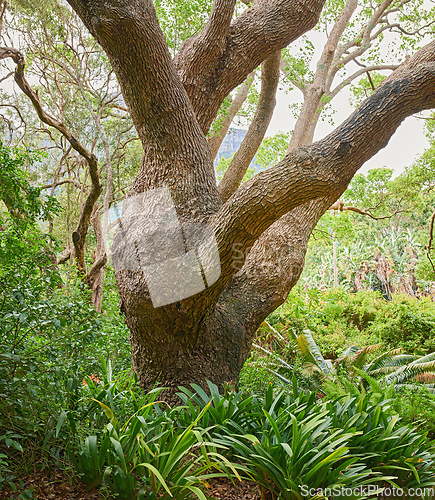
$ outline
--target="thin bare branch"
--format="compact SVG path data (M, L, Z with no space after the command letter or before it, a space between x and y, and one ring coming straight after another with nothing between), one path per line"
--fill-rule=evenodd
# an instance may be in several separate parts
M0 59L10 58L16 63L15 80L17 84L23 92L31 101L41 121L50 126L58 130L67 140L70 144L88 163L92 186L82 209L77 229L73 234L73 238L79 270L86 274L85 256L84 252L86 235L90 224L93 208L102 191L98 168L98 161L95 155L90 152L83 144L79 142L69 129L62 122L45 112L38 95L31 87L25 77L25 60L23 54L14 48L4 47L0 47Z
M70 258L71 256L71 250L67 250L63 255L59 257L58 261L58 265L66 263Z
M371 71L380 71L389 70L393 71L397 69L400 65L374 65L372 66L364 67L354 73L338 84L328 95L331 99L335 97L343 88L349 85L357 78L362 75Z
M0 83L4 82L6 80L15 74L13 73L15 72L9 72L8 74L0 79Z
M225 117L223 120L219 131L214 131L208 139L209 146L212 154L213 160L217 155L220 147L225 137L234 118L247 98L255 77L255 72L252 72L241 86L238 91L227 110L225 112Z
M48 184L41 186L41 189L52 189L65 184L72 184L76 187L80 189L81 189L81 184L73 179L64 179L64 180L53 182L55 183Z
M430 221L429 238L428 243L426 247L427 257L434 273L435 275L435 265L432 258L431 254L432 250L432 246L434 238L435 215L435 209L432 215Z
M357 213L361 215L367 216L377 221L382 220L390 219L396 215L405 211L398 208L392 213L384 216L375 216L372 214L370 209L366 210L363 210L353 206L345 206L342 201L339 200L333 204L329 209L342 212L347 211L351 211Z
M282 58L280 65L280 69L286 78L294 85L304 94L304 90L308 84L307 82L303 80L301 76L296 73L292 72L290 72L287 68L287 63L284 58L283 60Z
M280 73L281 51L277 51L266 59L262 66L262 82L259 100L254 118L240 146L219 185L219 192L221 197L224 202L235 192L240 185L248 168L264 138L266 132L271 120L276 104L276 93L279 81Z
M7 5L8 5L6 0L0 0L0 35L2 34L3 28L4 19L7 7Z

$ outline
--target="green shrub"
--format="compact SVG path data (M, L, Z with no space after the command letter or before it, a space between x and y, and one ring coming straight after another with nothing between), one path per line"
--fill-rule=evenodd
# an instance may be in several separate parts
M257 429L251 427L250 432L240 425L238 434L234 432L237 427L230 421L218 429L219 443L230 448L233 460L239 459L246 468L249 477L262 486L264 492L272 491L276 498L289 499L298 498L304 485L313 488L332 488L336 487L357 488L366 484L391 482L405 489L417 486L428 487L434 484L433 476L435 456L428 448L426 435L420 435L407 426L398 425L399 417L395 416L387 404L372 404L370 393L362 397L320 402L316 400L314 393L300 393L294 380L292 394L281 392L275 395L271 386L267 392L262 404L262 413L256 413Z
M332 401L326 403L334 427L356 430L347 443L353 456L357 456L359 461L376 473L396 476L392 483L402 488L429 487L435 485L434 474L435 455L428 450L426 434L419 434L409 426L400 426L399 415L391 416L388 403L372 405L370 392L364 398L348 398L342 401Z
M195 497L205 500L202 488L204 480L220 476L238 476L236 469L219 451L219 446L209 440L209 430L208 421L216 417L225 419L226 414L234 416L232 398L227 395L222 397L215 391L213 401L219 399L222 404L210 411L212 401L202 404L203 400L198 397L194 398L194 404L169 409L158 398L161 388L142 395L134 379L127 389L119 387L119 380L112 378L110 363L103 363L104 380L95 383L90 377L86 379L90 397L80 400L78 408L62 412L57 423L57 435L61 435L65 421L69 424L66 429L68 457L77 474L91 491L103 483L114 497L125 500L140 499L161 499L176 498L180 500ZM199 422L208 422L204 428ZM186 389L184 395L190 393ZM95 415L96 409L100 416Z
M348 293L342 290L325 291L313 290L304 291L299 287L292 291L284 305L273 314L274 327L284 334L289 331L290 336L302 334L305 329L310 329L316 342L327 357L334 358L339 356L351 345L365 345L381 343L387 348L394 349L400 347L411 353L422 354L435 351L435 309L430 297L417 298L395 294L390 302L386 300L376 291L360 291L356 293Z
M392 408L400 415L403 422L412 425L413 428L422 432L427 432L431 439L435 439L435 396L427 391L424 386L417 384L413 387L409 387L397 393L391 401Z
M204 500L203 482L216 476L243 477L260 485L264 492L281 499L298 498L304 485L313 488L331 488L335 486L355 488L376 482L381 485L389 482L405 489L416 486L427 487L433 484L434 458L425 434L420 435L406 425L400 425L390 403L374 404L370 392L363 396L318 401L314 392L300 392L295 377L288 391L277 391L270 383L264 395L249 394L227 387L223 394L210 382L207 392L197 386L179 389L182 405L171 409L158 401L159 389L141 396L134 379L126 389L112 376L110 362L102 366L104 375L99 383L87 377L87 385L80 391L88 396L78 400L76 409L63 412L57 426L58 436L65 432L70 438L63 436L74 468L90 489L103 482L114 497L126 499L188 498L193 495Z
M258 394L262 394L266 391L269 384L273 382L276 377L270 372L270 358L257 356L253 353L245 363L240 374L239 384L241 390L247 393L253 392Z
M399 295L395 295L391 301L383 305L382 309L379 313L376 322L371 325L370 330L381 339L385 344L396 347L402 347L409 352L424 354L435 351L435 309L433 304L429 298L414 299L410 297Z

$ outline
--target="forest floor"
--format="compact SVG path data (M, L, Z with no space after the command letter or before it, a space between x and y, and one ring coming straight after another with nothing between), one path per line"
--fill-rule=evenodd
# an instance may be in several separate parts
M80 483L73 480L61 471L57 470L48 476L46 471L22 479L24 487L15 492L4 490L0 492L0 500L16 500L25 489L32 491L33 499L38 500L103 500L104 497L97 491L87 492L85 486ZM237 483L234 485L228 480L221 479L212 481L211 486L207 491L207 497L219 500L260 500L260 496L258 488L247 482Z

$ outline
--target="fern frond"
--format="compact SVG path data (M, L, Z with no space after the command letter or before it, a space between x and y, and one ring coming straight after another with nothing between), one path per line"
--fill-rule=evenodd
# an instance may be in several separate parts
M359 368L354 367L354 371L364 380L366 381L372 391L378 393L382 393L383 389L381 383L372 377L367 373L363 370L357 369Z
M433 372L428 372L424 373L421 373L415 376L414 379L415 381L420 382L425 384L430 383L434 383L435 381L435 373Z
M387 384L393 383L398 384L414 379L415 375L421 374L427 372L435 371L435 361L421 362L421 358L407 365L401 367L393 373L386 376L384 379Z
M355 354L354 359L354 363L352 364L358 368L362 368L366 359L367 355L376 351L380 349L383 346L380 344L373 344L375 345L370 345L365 347Z
M302 357L305 363L310 364L316 365L319 369L325 375L332 375L335 371L333 366L331 362L327 363L322 355L309 330L304 330L304 333L297 337L297 346Z
M375 359L364 368L367 372L381 368L392 361L393 358L403 352L403 348L398 348L400 349L396 349L388 351L375 358Z

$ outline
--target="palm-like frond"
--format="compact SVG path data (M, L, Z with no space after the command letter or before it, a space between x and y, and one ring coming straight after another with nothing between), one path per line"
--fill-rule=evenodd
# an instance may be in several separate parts
M403 351L402 347L397 349L391 350L384 353L377 357L368 364L364 369L369 373L382 367L389 364L395 356L400 355Z
M425 372L417 375L414 378L415 381L420 382L425 384L430 383L434 383L435 381L435 372Z
M361 348L352 345L344 352L342 357L336 360L335 364L343 367L347 371L353 371L371 387L376 393L380 393L390 386L394 392L394 387L402 388L413 382L419 382L424 383L429 392L435 393L435 352L424 356L403 354L403 349L394 349L381 354L368 364L363 364L368 354L377 350L381 347L379 343ZM335 382L340 379L332 361L324 358L314 340L310 331L306 330L297 339L297 346L306 368L307 372L320 374L324 377L332 377Z
M363 348L353 345L346 349L342 356L335 361L335 363L347 366L357 366L358 368L362 368L367 355L381 348L383 346L380 344L373 344L375 345L370 345Z
M402 391L405 390L415 390L415 385L411 384L407 384L406 383L402 384L397 384L394 386L396 390ZM433 384L425 384L425 389L430 393L435 395L435 385Z
M365 347L355 354L354 359L353 365L358 368L362 368L366 359L368 355L378 350L383 346L380 344L373 344L375 345L370 345Z
M424 361L424 358L430 357L433 358L435 357L435 353L415 360L409 364L402 366L392 373L388 375L384 378L385 383L390 384L398 384L414 380L417 375L429 372L435 371L435 360Z
M385 364L382 366L374 370L366 367L364 368L367 373L374 377L387 374L396 371L399 367L404 366L418 359L418 356L412 355L403 354L401 355L395 356L392 358L385 358Z
M350 347L346 349L342 355L342 357L336 360L338 361L352 356L359 352L361 349L360 347L355 345L351 345Z
M421 357L420 357L415 361L413 362L416 364L425 363L433 361L435 361L435 352L433 352Z
M334 373L334 368L330 360L325 360L313 338L311 332L308 330L304 330L304 333L298 336L296 340L299 351L304 362L308 365L310 364L315 366L326 376L330 375Z

